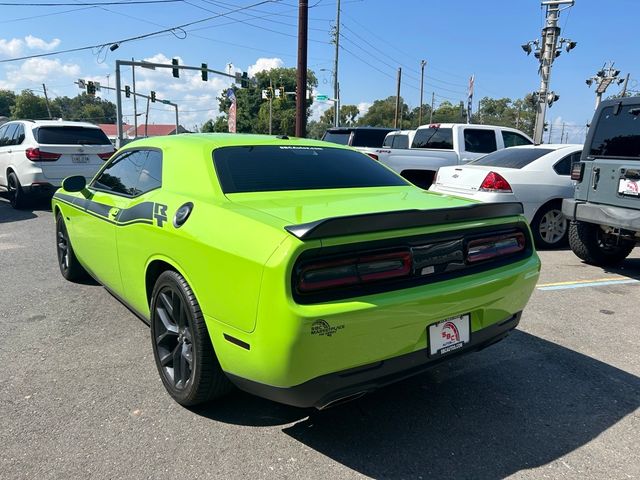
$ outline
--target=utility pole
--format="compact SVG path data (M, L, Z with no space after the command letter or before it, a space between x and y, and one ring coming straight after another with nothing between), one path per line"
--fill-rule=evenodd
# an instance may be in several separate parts
M435 92L432 91L431 101L430 118L429 122L430 124L433 123L433 117L435 98Z
M418 125L422 125L423 105L423 98L424 76L424 70L427 62L425 60L421 60L421 73L420 94L419 116L419 120Z
M137 113L137 101L136 90L135 69L135 65L131 65L132 71L132 85L133 99L134 121L134 138L137 137L138 128ZM134 62L134 58L132 58L132 62Z
M560 143L563 143L563 139L565 131L565 123L563 120L561 131Z
M334 126L338 127L340 123L340 118L339 114L340 110L339 86L338 75L339 53L340 24L340 0L337 0L336 23L334 33L335 31L335 36L334 40L335 46L335 51L333 75L334 91Z
M150 98L147 98L146 108L145 123L145 137L149 136L148 135L148 121L150 102Z
M626 76L623 86L622 93L621 91L621 96L623 99L626 95L627 88L629 79L630 78L630 74L628 73Z
M47 109L49 118L50 119L52 118L49 101L46 89L46 85L43 83L42 85Z
M558 95L549 90L550 82L551 68L554 61L561 53L563 44L568 52L576 47L577 42L560 37L561 28L557 25L562 5L568 5L567 9L575 4L575 0L546 0L541 2L541 6L546 6L546 19L541 38L523 44L522 48L528 56L533 50L532 45L535 46L534 57L539 60L540 86L539 91L534 93L537 105L533 140L537 144L542 143L543 137L546 109L559 99Z
M549 123L549 134L548 143L552 143L552 135L553 125L553 121L551 118L551 121Z
M269 135L272 135L272 101L273 93L272 80L270 77L269 96Z
M402 71L401 67L398 68L397 83L397 89L396 102L395 111L394 128L398 128L400 118L399 119L400 102L401 80L401 75Z
M296 136L301 138L306 136L306 110L307 78L307 53L308 31L308 0L299 0L298 43L297 79L296 92L296 126L295 130Z
M596 95L595 108L597 109L601 101L603 95L611 83L616 83L619 85L625 82L624 91L626 95L626 84L625 79L617 78L621 71L614 69L614 62L610 62L608 66L606 64L596 74L596 75L586 80L586 83L590 88L595 82L596 86Z

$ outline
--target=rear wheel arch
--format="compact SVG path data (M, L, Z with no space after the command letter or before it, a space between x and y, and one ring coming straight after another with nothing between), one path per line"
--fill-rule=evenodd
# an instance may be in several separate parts
M165 271L174 271L182 274L174 265L163 259L153 259L147 266L145 272L145 288L147 303L150 307L151 303L151 299L154 287L159 276Z
M538 207L538 208L535 212L532 218L533 218L548 207L551 206L557 206L559 210L562 210L562 203L563 199L561 198L554 198L547 201Z

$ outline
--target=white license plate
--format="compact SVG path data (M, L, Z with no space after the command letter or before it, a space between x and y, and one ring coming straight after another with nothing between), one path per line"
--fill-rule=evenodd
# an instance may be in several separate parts
M640 182L636 180L620 179L619 184L618 193L623 194L621 195L636 196L636 197L640 196Z
M72 162L75 163L88 163L89 161L89 156L87 155L72 155Z
M465 314L460 316L450 318L428 326L429 350L429 355L444 354L458 350L470 341L470 314Z

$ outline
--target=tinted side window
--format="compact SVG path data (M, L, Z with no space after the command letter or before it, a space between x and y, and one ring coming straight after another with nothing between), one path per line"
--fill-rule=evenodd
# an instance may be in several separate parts
M2 139L2 146L9 146L14 145L14 140L13 138L15 133L18 126L18 124L11 124L9 125L8 125Z
M408 136L406 135L395 135L394 138L393 144L393 148L401 149L405 149L409 148L408 141Z
M159 151L151 150L141 151L140 153L146 156L146 160L142 168L139 179L138 189L143 193L145 193L161 186L162 182L162 155Z
M128 196L136 196L161 186L161 153L154 151L142 150L126 152L113 159L94 182L92 186L97 189Z
M351 131L326 131L322 139L324 141L335 143L343 145L348 145L351 134Z
M76 145L80 144L91 145L112 145L105 133L98 128L89 128L73 126L46 126L44 127L39 127L34 130L34 135L38 143L45 144L53 144L60 145L67 144Z
M5 145L5 140L6 142L5 136L7 129L8 125L4 125L0 127L0 147Z
M494 130L474 129L465 128L463 133L465 142L465 151L477 153L490 153L497 150L496 138Z
M571 169L573 164L580 161L581 152L579 151L572 154L568 155L555 164L553 167L555 171L558 175L565 175L567 176L571 174Z
M617 114L614 113L618 105L603 108L596 123L590 149L588 155L591 157L624 157L640 159L640 105L628 105L620 107Z
M18 145L22 144L25 138L25 134L24 127L22 124L18 124L18 126L15 131L13 136L13 140L12 144L14 145Z
M505 148L522 145L528 145L533 143L525 137L517 133L508 131L502 131L502 136Z
M451 128L429 127L430 128L419 129L417 130L412 144L412 148L427 148L446 149L453 150L453 136Z

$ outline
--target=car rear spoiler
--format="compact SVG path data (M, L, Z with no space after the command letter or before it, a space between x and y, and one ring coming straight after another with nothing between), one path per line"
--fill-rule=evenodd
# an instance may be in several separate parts
M285 229L294 236L303 241L331 237L419 227L441 224L511 216L523 214L522 204L517 202L507 203L480 203L461 207L426 210L406 210L375 213L328 218L308 223L286 226Z

